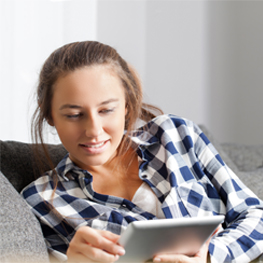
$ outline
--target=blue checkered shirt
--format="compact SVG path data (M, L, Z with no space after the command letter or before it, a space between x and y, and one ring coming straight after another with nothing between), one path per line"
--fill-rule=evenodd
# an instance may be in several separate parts
M145 127L137 130L130 135L134 146L142 160L139 169L139 178L148 184L156 195L166 218L196 217L221 214L226 216L222 231L212 238L209 247L211 262L248 262L263 253L263 202L252 193L224 163L213 146L197 125L190 121L173 115L162 115L147 123ZM81 226L89 226L93 228L107 230L120 235L131 221L138 220L148 220L157 219L155 215L145 211L130 201L119 197L100 194L93 191L92 184L92 175L87 171L81 169L74 164L67 155L56 167L58 178L57 190L52 196L55 183L52 178L53 172L49 171L22 191L23 196L40 222L48 248L56 256L65 254L69 244L77 229ZM59 215L51 208L50 203L55 207Z

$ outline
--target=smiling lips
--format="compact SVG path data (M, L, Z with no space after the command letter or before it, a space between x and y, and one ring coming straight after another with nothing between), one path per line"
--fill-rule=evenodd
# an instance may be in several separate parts
M83 144L80 146L83 146L89 148L99 148L105 144L105 141L97 144Z
M103 141L98 143L94 143L80 144L81 147L86 148L86 149L92 151L99 150L101 149L102 151L103 146L110 140L105 140L107 141Z

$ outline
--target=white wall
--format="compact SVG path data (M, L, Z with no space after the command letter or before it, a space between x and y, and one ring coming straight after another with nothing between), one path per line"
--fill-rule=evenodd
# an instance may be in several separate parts
M1 23L1 75L1 91L0 95L1 99L1 116L0 120L1 134L0 138L3 140L10 139L27 141L29 136L29 126L30 96L35 85L40 67L46 57L54 48L62 43L63 36L62 23L62 13L60 7L61 4L47 4L41 1L37 3L33 1L14 1L0 1ZM53 27L53 31L48 29Z
M244 142L248 144L254 144L263 143L263 37L263 1L217 1L215 2L210 2L207 7L207 14L208 48L207 52L208 62L208 74L209 106L210 112L208 124L213 133L222 141Z
M173 113L193 119L199 123L205 123L207 118L205 101L206 99L206 43L205 27L206 17L206 7L204 2L182 1L116 1L100 0L98 6L98 40L115 46L120 52L130 63L134 65L140 74L144 85L145 97L146 101L162 108L165 112Z
M151 1L147 3L147 38L146 59L147 63L146 70L146 92L151 102L160 106L165 112L172 113L191 119L198 123L205 123L207 119L206 91L207 87L206 82L206 65L207 55L206 51L207 37L205 29L206 17L206 4L201 1Z
M146 100L163 108L165 112L171 112L192 119L196 122L205 124L221 142L243 142L249 144L262 143L263 121L262 85L263 81L263 22L262 18L263 2L259 1L185 1L169 0L70 0L66 1L30 0L1 0L0 5L1 32L0 75L1 99L0 140L10 139L24 141L29 141L30 103L30 96L35 87L39 70L44 60L55 48L69 42L87 39L96 39L116 47L120 54L136 67L143 80ZM48 139L52 141L53 136L49 134Z
M90 39L96 39L96 7L97 5L96 0L83 1L79 0L69 1L29 0L0 0L0 17L1 21L0 26L0 45L1 49L0 58L0 96L1 100L0 107L1 114L0 123L0 140L17 140L26 142L30 141L30 128L31 116L35 106L33 102L33 96L37 83L38 75L41 67L45 60L53 50L64 44L69 42ZM58 141L51 131L48 131L47 136L48 140L52 142Z
M221 142L233 142L249 144L263 143L263 86L263 20L263 1L175 1L117 1L100 0L98 7L98 39L116 46L127 59L139 69L144 85L145 99L149 102L159 106L166 112L171 112L191 119L198 123L205 124Z
M99 0L97 8L97 37L98 41L109 44L110 45L117 49L121 56L135 67L144 82L145 80L147 58L146 57L147 38L146 29L147 13L145 0L135 1L126 0L122 1L114 0Z

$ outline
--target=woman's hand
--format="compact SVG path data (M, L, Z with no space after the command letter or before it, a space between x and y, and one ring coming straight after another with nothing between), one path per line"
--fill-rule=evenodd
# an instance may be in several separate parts
M164 262L183 263L206 263L207 261L208 251L209 241L205 243L199 251L194 257L190 257L180 254L164 254L156 255L153 259L154 262Z
M107 231L93 229L89 227L85 226L78 229L70 243L67 252L68 262L114 262L119 259L119 256L124 255L125 252L123 248L117 244L119 236Z
M197 254L193 257L189 257L181 254L158 254L153 258L153 262L164 262L183 263L206 263L208 258L208 250L209 244L213 236L217 233L222 229L222 228L221 224L213 233L211 236L201 248Z

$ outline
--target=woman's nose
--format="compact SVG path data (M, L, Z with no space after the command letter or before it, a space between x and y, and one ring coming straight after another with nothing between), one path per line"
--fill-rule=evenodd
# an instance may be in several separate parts
M99 118L93 117L89 117L86 123L85 132L86 136L92 138L97 137L102 133L102 129L101 120L100 122Z

